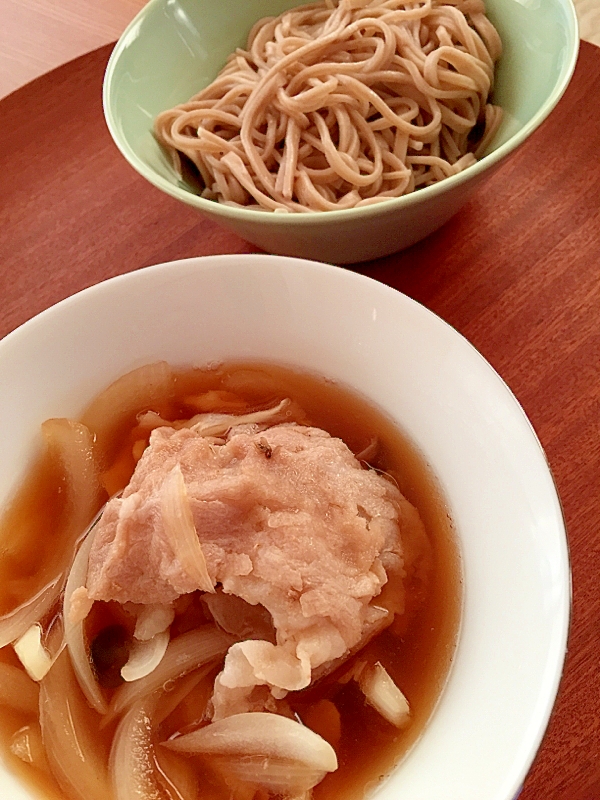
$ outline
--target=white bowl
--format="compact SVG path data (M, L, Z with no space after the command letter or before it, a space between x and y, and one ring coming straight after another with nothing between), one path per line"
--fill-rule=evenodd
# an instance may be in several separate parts
M375 793L380 800L509 800L517 794L539 745L553 704L564 659L569 615L570 587L567 547L559 500L541 447L520 405L497 374L463 337L428 310L398 292L363 276L317 263L267 255L231 255L184 260L129 273L83 291L34 318L0 342L0 418L3 422L3 457L0 463L0 505L7 500L37 447L39 424L48 417L77 415L95 394L128 370L160 358L181 365L236 358L279 361L321 373L358 389L399 423L432 466L446 496L459 537L464 571L464 607L459 642L449 680L431 721L409 755ZM12 774L0 770L0 796L20 800L31 797Z

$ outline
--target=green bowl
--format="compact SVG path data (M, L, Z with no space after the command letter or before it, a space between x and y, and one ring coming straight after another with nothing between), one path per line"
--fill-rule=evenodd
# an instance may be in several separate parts
M244 45L250 28L259 18L280 13L299 4L297 0L151 0L123 33L110 58L104 81L104 110L110 133L125 158L145 178L160 189L195 208L267 252L341 263L352 263L383 256L410 246L441 226L464 205L478 185L546 119L564 92L573 73L579 46L577 19L571 0L486 0L487 13L502 37L504 51L497 68L494 102L504 107L503 122L486 155L463 172L408 195L371 206L345 210L284 215L232 207L199 197L194 187L180 178L151 132L156 114L188 99L213 80L233 49Z

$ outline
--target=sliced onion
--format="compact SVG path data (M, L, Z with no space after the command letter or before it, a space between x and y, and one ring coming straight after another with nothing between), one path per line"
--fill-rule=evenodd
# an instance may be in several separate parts
M335 771L338 765L335 751L328 742L308 728L289 718L264 712L248 712L228 717L168 741L163 745L179 752L209 754L217 757L221 767L240 780L261 786L280 793L296 793L308 790L322 780L326 773Z
M224 434L233 426L244 424L261 424L273 422L278 415L288 407L290 403L290 399L283 399L280 403L269 409L241 415L223 414L209 413L196 415L193 419L192 430L204 436L219 436Z
M367 701L371 705L389 722L399 728L403 727L410 721L410 709L407 699L381 664L377 662L373 667L365 666L358 676L358 683Z
M35 722L24 726L13 734L9 747L12 754L19 758L26 763L41 769L47 768L47 763L39 723Z
M65 419L48 419L42 425L42 430L49 452L60 461L63 469L68 495L69 508L67 529L63 532L64 568L71 563L72 552L76 542L80 539L94 517L101 502L101 489L99 479L99 472L95 456L94 440L90 431L84 424Z
M161 662L166 652L170 637L168 631L164 631L155 635L152 639L144 641L136 641L133 643L127 663L121 668L121 675L125 681L130 682L138 680L145 677L153 672Z
M92 707L101 714L105 714L107 710L107 704L96 678L86 644L83 622L80 618L73 622L72 603L74 594L85 588L88 568L89 556L95 537L95 528L92 528L79 548L70 571L64 593L63 616L65 630L64 634L66 644L70 654L73 668L79 684L86 698Z
M57 546L56 562L48 568L55 570L55 577L32 598L0 619L0 648L18 639L35 623L43 619L57 602L64 585L64 576L71 562L74 547L93 517L100 503L100 487L92 437L89 431L84 425L64 419L50 419L41 424L49 456L61 464L67 493L68 523L61 533L61 538Z
M295 720L276 714L265 712L245 712L211 723L196 730L165 742L165 746L181 752L239 756L249 756L254 755L299 762L325 772L335 771L337 767L337 758L334 750L323 738Z
M153 604L142 606L137 617L134 633L134 638L140 641L146 641L151 639L159 633L167 630L173 621L175 612L172 604Z
M162 519L166 534L175 556L188 576L194 581L199 589L206 592L215 592L214 585L208 573L205 557L195 527L191 508L185 485L184 478L178 463L169 474L163 484L161 498L161 507Z
M49 671L52 665L52 659L42 643L42 630L39 624L35 623L17 640L13 644L15 652L31 678L36 681L41 681Z
M370 441L360 452L355 454L355 458L359 461L369 462L376 456L379 445L377 437L372 437Z
M176 430L180 430L186 428L191 428L194 424L198 415L190 418L184 419L168 420L157 413L152 411L148 411L138 415L137 420L138 426L144 430L151 431L159 427L167 427Z
M121 721L114 736L110 758L110 768L113 792L115 800L166 800L170 797L161 783L156 767L153 751L151 714L154 704L147 699L136 702Z
M298 796L308 791L321 782L327 773L322 770L315 769L298 762L280 761L262 756L227 757L217 756L217 762L226 780L233 778L243 783L264 788L275 794L289 797L298 800Z
M110 765L114 800L195 800L197 785L194 775L181 764L175 764L171 759L158 757L154 744L154 731L156 724L154 717L157 701L156 697L137 700L120 722L114 737L110 757Z
M34 624L46 616L57 600L63 585L60 577L56 577L53 581L46 586L32 598L0 619L0 648L4 647L19 638Z
M247 408L248 404L245 400L238 395L229 391L219 390L210 390L199 395L185 397L184 401L187 406L193 407L199 412L207 413L214 412L219 408L222 412L237 413L243 412Z
M164 748L155 747L154 752L156 763L162 779L167 783L168 791L180 800L195 800L200 797L198 789L198 774L188 759Z
M97 734L99 718L89 707L82 696L70 662L68 651L64 649L41 684L40 693L40 720L43 741L51 771L65 795L73 800L105 800L110 797L110 783L108 779L107 764L98 745Z
M322 698L308 708L306 712L302 714L302 722L315 732L321 736L335 748L338 746L342 734L341 717L340 712L334 703L328 699Z
M39 702L39 685L29 677L19 668L0 661L0 705L9 707L21 712L35 714L37 713Z
M159 407L163 405L174 395L174 376L171 368L167 362L156 362L133 370L115 381L97 397L84 413L82 421L90 430L97 440L101 456L106 456L107 443L110 439L110 433L134 418L142 408Z
M160 694L156 693L137 700L123 717L114 736L110 758L110 767L115 800L197 800L197 780L194 770L178 755L162 748L159 753L154 743L154 733L160 724L208 673L208 669L204 668L178 682L174 690Z
M200 683L204 682L206 691L206 705L196 709L199 717L205 714L212 689L214 678L211 674L216 669L212 662L171 683L160 695L160 699L153 720L156 726L163 723Z
M148 411L138 414L137 419L138 426L144 430L151 431L159 427L177 427L176 423L166 419L156 412L152 411Z
M167 684L207 663L222 657L232 643L232 638L217 629L212 625L207 625L172 639L160 664L153 672L145 677L119 687L114 694L109 707L109 718L112 719L138 700L152 693Z
M194 416L191 419L168 421L155 412L151 411L138 415L138 424L143 428L149 430L164 426L176 429L189 428L206 438L223 436L233 426L244 424L258 424L273 423L278 415L289 407L292 402L288 399L284 399L277 405L269 409L243 414L215 413L201 413Z

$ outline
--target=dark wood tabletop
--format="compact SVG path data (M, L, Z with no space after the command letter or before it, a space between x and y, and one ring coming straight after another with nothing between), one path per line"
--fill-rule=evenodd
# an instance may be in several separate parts
M545 449L564 509L572 561L573 607L569 647L561 688L547 733L519 800L600 800L600 49L582 42L577 69L565 95L547 121L444 228L407 251L352 268L400 290L433 310L467 337L501 374L525 409ZM129 167L111 141L102 116L101 85L110 45L77 59L34 81L0 102L0 337L52 304L98 281L154 263L198 255L252 252L255 248L150 185Z

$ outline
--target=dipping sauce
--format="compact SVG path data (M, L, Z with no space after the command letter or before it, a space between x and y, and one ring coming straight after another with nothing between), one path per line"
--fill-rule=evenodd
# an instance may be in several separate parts
M334 746L339 766L312 789L314 800L361 798L398 763L421 734L436 705L448 675L457 638L461 604L461 575L458 548L449 513L430 466L393 422L357 393L322 377L273 364L227 363L199 369L174 370L166 388L155 384L145 388L142 370L133 381L128 375L108 388L80 418L92 433L102 486L94 502L97 507L127 485L150 436L139 415L152 411L166 421L190 419L199 413L243 414L271 407L288 397L291 401L292 421L322 429L343 441L358 458L394 482L405 498L417 508L429 540L416 556L405 583L406 611L354 655L302 691L290 692L285 699L292 714ZM72 501L63 463L50 450L39 458L0 523L0 613L5 614L28 600L49 582L65 560L64 539L73 536L69 529ZM37 713L1 704L0 709L0 742L7 765L35 790L50 800L78 797L58 785L45 756ZM108 703L122 681L119 675L134 623L117 603L96 603L86 621L86 634L96 674ZM411 723L398 730L366 702L352 671L357 662L381 663L410 703ZM231 789L205 756L177 757L186 776L179 783L180 795L162 786L157 797L228 799ZM161 723L155 733L158 742L187 731L210 697L210 686L222 664L222 659ZM81 695L78 700L101 764L107 764L117 720L102 726L102 716L88 706ZM181 597L171 634L179 635L211 620L198 592ZM11 644L0 650L0 661L22 669ZM77 682L70 680L74 692L80 691Z

